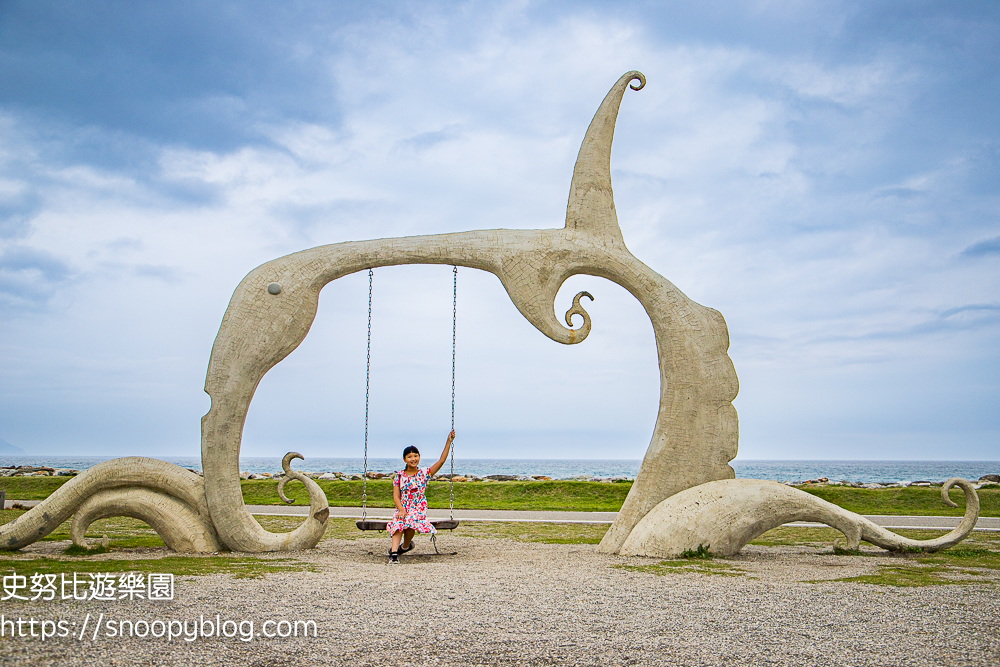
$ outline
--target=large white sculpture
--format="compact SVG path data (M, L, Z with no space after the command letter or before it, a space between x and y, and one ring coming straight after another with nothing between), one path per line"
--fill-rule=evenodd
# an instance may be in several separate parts
M948 490L957 485L965 492L966 512L958 527L939 538L928 540L913 540L893 533L863 517L798 489L776 482L747 479L735 479L710 482L682 491L661 502L638 523L620 549L622 555L675 557L702 549L721 556L733 555L753 539L772 529L791 522L806 521L823 523L843 532L848 550L857 550L861 540L895 552L910 549L932 552L947 548L960 542L972 531L978 519L980 506L975 489L965 479L952 478L942 486L942 501L953 508L958 505L949 499Z
M638 90L646 84L643 74L633 71L622 76L605 97L585 136L574 168L564 228L537 230L490 230L353 242L318 247L279 258L254 269L236 288L212 350L205 389L213 403L202 421L202 458L205 480L172 464L141 458L116 459L87 470L16 521L0 528L0 548L14 549L38 540L75 512L72 539L81 544L88 523L104 516L127 515L148 521L171 547L180 551L214 551L220 547L251 552L313 548L324 533L329 513L326 496L314 481L290 469L291 453L282 462L287 475L307 485L311 511L306 521L289 534L265 531L243 504L239 473L239 456L243 426L254 392L264 374L293 351L304 340L316 315L320 292L326 284L346 275L376 267L407 264L444 264L476 268L496 274L519 311L546 336L565 345L585 341L592 324L577 295L562 325L555 315L554 301L559 288L571 275L586 274L606 278L624 287L640 301L651 320L655 334L661 378L659 411L650 446L624 506L600 546L601 551L618 552L638 522L663 500L691 487L736 476L728 464L737 454L738 422L732 402L738 391L737 377L728 353L728 331L721 313L693 302L675 286L632 255L625 244L616 216L611 182L610 157L617 113L627 87ZM573 330L573 316L582 317L581 327Z

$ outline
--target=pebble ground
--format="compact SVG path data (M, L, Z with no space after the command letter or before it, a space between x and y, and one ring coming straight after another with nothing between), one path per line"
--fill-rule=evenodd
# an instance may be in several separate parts
M657 560L600 555L594 545L553 545L441 535L439 546L458 555L435 556L426 538L396 566L386 565L387 540L326 540L315 550L284 555L315 564L316 572L270 574L261 579L239 579L223 575L178 578L173 602L0 602L0 614L83 622L85 615L134 620L215 620L254 621L258 633L264 620L316 621L317 636L278 638L201 638L192 642L151 638L0 639L0 665L162 666L177 665L260 667L323 665L797 665L878 666L1000 664L1000 575L987 584L901 588L829 581L874 572L880 559L827 555L815 548L750 546L728 563L745 575L655 574L620 567L653 564ZM137 550L132 557L159 557L163 550Z

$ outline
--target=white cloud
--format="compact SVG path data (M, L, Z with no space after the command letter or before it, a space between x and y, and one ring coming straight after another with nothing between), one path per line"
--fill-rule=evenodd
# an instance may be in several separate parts
M649 84L623 101L612 160L618 213L632 252L701 303L720 309L729 322L742 393L743 456L796 456L802 443L820 443L810 456L837 458L836 434L848 432L875 452L882 432L854 398L881 405L899 434L908 414L933 413L955 433L972 432L958 457L981 457L997 426L984 417L970 425L937 409L982 388L946 367L986 354L983 364L997 366L988 341L998 327L991 310L962 307L996 304L1000 278L995 264L960 259L961 249L996 235L997 199L966 192L961 154L885 169L929 79L897 49L845 61L733 44L669 40L642 26L600 14L566 15L549 23L526 22L523 5L510 4L485 14L443 12L363 22L293 46L298 56L322 61L339 101L338 121L246 117L263 140L229 151L164 143L140 171L53 158L43 119L2 122L4 164L31 164L31 175L2 174L0 197L11 199L44 181L44 206L18 245L73 267L64 280L46 288L47 311L6 320L0 373L11 408L0 416L0 436L30 446L66 452L69 431L92 453L119 453L138 437L163 453L197 454L198 420L208 405L201 388L211 343L231 292L248 270L269 259L322 243L493 227L561 227L572 167L585 128L610 85L629 68L644 70ZM468 456L642 456L655 418L658 382L650 324L638 304L621 289L597 279L576 276L560 293L560 309L579 288L594 292L592 339L568 349L551 343L523 321L493 277L463 270L460 288L460 423L470 434ZM356 274L326 288L314 328L302 347L264 378L248 420L245 452L261 454L311 447L325 455L353 456L361 425L367 281ZM376 274L374 447L386 456L407 437L434 438L447 426L451 273L441 266L382 269ZM82 415L75 431L57 420L41 428L15 414L27 409ZM212 97L227 117L239 112L240 100ZM930 428L913 440L931 452Z

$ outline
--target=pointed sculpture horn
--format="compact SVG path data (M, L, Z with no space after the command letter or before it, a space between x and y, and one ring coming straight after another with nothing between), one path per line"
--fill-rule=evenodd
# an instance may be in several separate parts
M610 156L617 116L626 86L637 80L640 84L629 86L634 90L641 90L646 82L643 74L637 71L631 71L622 76L608 93L595 115L587 131L577 158L568 201L565 229L593 234L617 242L623 242L614 204L610 170Z

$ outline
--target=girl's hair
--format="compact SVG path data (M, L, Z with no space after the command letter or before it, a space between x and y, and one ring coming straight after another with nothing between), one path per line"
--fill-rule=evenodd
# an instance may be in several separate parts
M413 446L407 446L403 451L403 458L404 458L411 453L417 453L419 456L419 451L417 447Z

